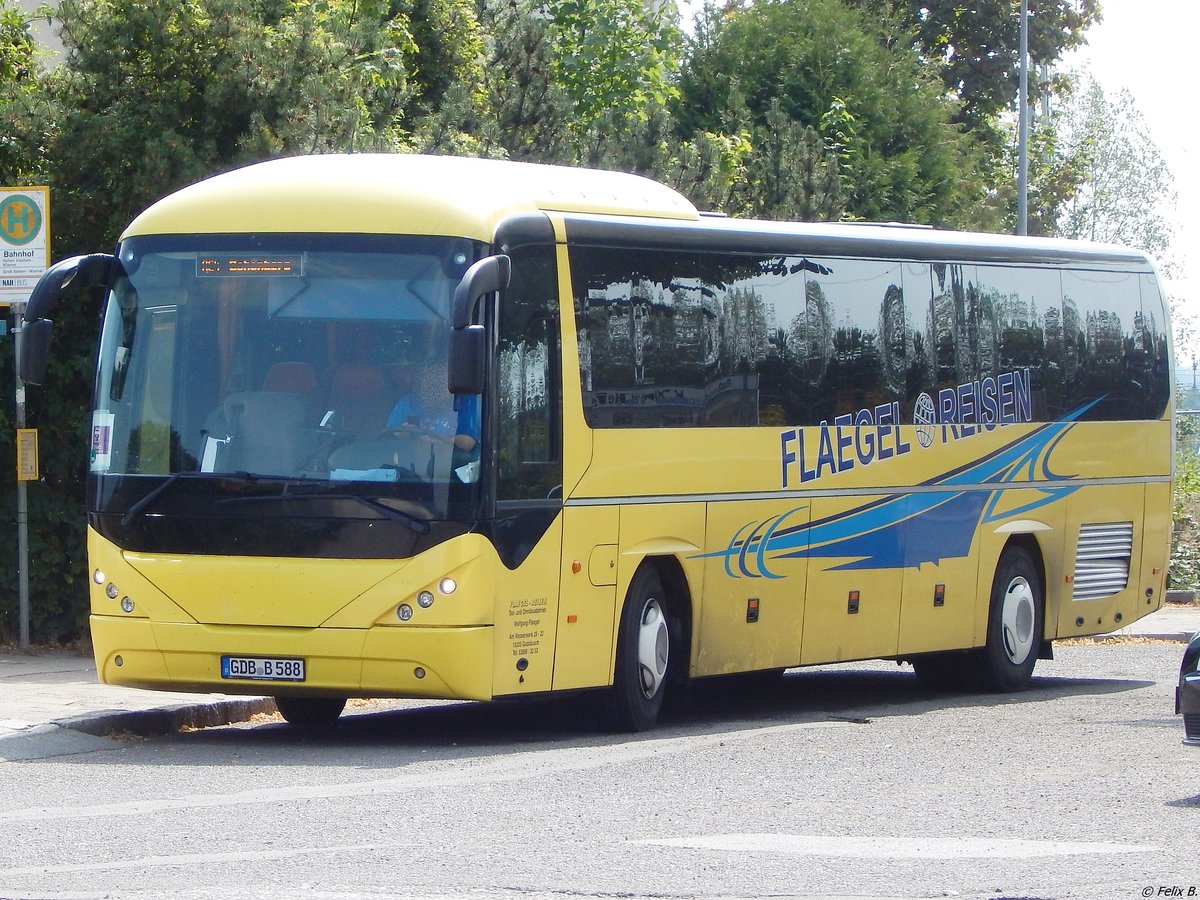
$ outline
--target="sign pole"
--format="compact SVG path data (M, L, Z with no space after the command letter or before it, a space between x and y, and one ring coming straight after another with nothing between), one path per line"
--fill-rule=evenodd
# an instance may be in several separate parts
M18 476L17 485L18 572L19 576L19 640L21 649L28 649L30 645L29 557L28 540L28 502L27 481ZM15 423L18 435L26 428L25 387L18 370L15 379L16 404ZM15 359L20 360L22 341L22 320L25 302L11 304L15 320L14 331ZM18 446L18 471L21 467L20 460L21 452Z
M16 493L17 509L19 603L19 639L21 650L30 647L30 626L28 508L27 482L38 479L37 432L26 428L26 403L25 386L20 377L19 364L22 346L22 319L32 288L49 264L49 187L17 187L0 189L0 302L8 305L14 318L15 404L17 475Z

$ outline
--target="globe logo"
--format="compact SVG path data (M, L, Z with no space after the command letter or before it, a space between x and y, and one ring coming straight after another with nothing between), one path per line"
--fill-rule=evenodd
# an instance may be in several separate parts
M926 449L932 445L934 432L933 427L936 423L936 409L932 399L928 393L922 393L917 399L914 407L913 420L917 427L916 429L918 441L922 447Z

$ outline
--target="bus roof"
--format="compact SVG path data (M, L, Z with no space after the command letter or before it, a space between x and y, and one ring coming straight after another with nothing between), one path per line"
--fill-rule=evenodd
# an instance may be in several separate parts
M649 179L624 173L483 159L396 154L362 154L358 155L318 155L278 159L227 172L186 187L153 204L129 225L122 237L151 234L186 234L260 232L417 233L492 240L497 224L510 216L540 211L579 212L687 220L699 219L696 208L679 193Z
M678 221L655 223L624 217L569 214L565 225L569 241L587 244L719 252L769 253L783 255L833 256L955 263L1014 263L1034 265L1094 267L1153 272L1153 262L1141 251L1121 246L1063 239L1015 236L991 233L946 231L927 228L863 223L795 223L705 216L694 222Z
M1152 271L1153 265L1142 252L1123 247L1074 241L855 223L786 223L701 215L685 196L648 178L619 172L486 159L398 154L328 154L284 158L251 165L196 182L156 202L130 224L121 238L150 234L299 233L429 234L492 241L503 221L534 212L566 213L568 238L578 242L665 248L958 261L1118 267Z

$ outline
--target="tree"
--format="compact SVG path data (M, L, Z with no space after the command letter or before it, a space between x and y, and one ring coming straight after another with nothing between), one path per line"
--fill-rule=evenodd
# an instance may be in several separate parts
M1182 359L1196 353L1197 318L1185 299L1170 291L1170 278L1178 268L1174 247L1175 179L1132 96L1125 88L1112 97L1086 73L1078 78L1080 87L1062 113L1061 139L1064 147L1077 159L1081 174L1081 186L1063 207L1055 229L1060 236L1119 244L1139 248L1154 257L1168 280L1163 289L1168 290L1176 349Z
M953 225L973 222L984 187L973 175L981 151L952 123L957 108L911 49L912 37L892 17L868 16L843 0L764 0L750 4L727 4L722 10L710 5L698 25L694 46L681 73L679 101L674 106L684 138L697 132L728 133L729 114L743 108L751 129L758 129L756 147L778 135L779 116L821 135L820 159L811 159L805 164L815 171L830 164L837 171L847 213L853 217ZM811 139L793 145L797 159L815 151ZM832 203L817 202L816 209L829 209Z
M479 134L488 151L513 159L543 162L569 162L576 158L569 131L574 107L565 87L556 79L550 19L540 0L479 0L480 26L489 39L483 81L490 118L479 124Z
M618 145L642 144L629 131L641 132L643 139L655 141L666 100L674 95L674 80L684 41L671 15L651 14L641 0L480 0L480 21L490 39L490 58L484 76L493 121L483 123L485 145L501 148L509 158L576 164L613 164L611 151Z
M643 0L549 0L546 7L551 19L553 73L574 105L571 127L577 134L584 134L605 114L627 121L645 120L647 106L660 103L675 95L673 80L683 43L671 16L648 10Z
M1061 236L1135 246L1157 257L1169 269L1171 265L1172 215L1176 201L1173 177L1157 145L1150 139L1148 128L1131 94L1125 89L1110 97L1095 80L1085 77L1063 116L1062 134L1065 146L1082 159L1083 185L1066 206L1057 225Z
M31 596L41 601L31 606L31 626L41 638L71 636L79 632L82 606L76 598L84 597L82 564L67 564L65 577L57 566L68 559L61 547L82 547L82 518L79 505L63 498L45 485L61 472L53 446L46 450L47 437L52 443L64 432L74 434L77 410L73 410L64 427L39 434L43 447L41 466L44 482L29 486L30 538L31 558L37 562L30 569ZM0 184L17 185L45 183L48 174L44 152L49 109L38 83L38 61L35 43L22 10L6 0L0 0ZM16 632L18 563L15 540L0 545L0 641ZM0 432L11 437L0 445L0 469L11 473L15 467L11 402L0 405ZM13 341L0 340L0 396L12 399L14 391ZM0 514L9 522L16 521L15 491L0 491ZM71 594L75 602L62 598Z
M207 175L268 156L354 149L402 149L432 142L457 143L462 136L430 125L435 112L450 105L478 105L482 39L468 0L192 0L149 4L125 0L61 0L55 16L67 51L61 67L39 78L21 20L0 0L0 111L13 126L0 139L0 162L9 178L31 172L51 183L56 258L111 247L128 221L156 198ZM83 515L89 429L88 412L99 298L79 297L56 311L55 363L46 386L30 393L30 412L40 428L43 482L30 490L31 544L39 564L31 572L35 634L41 640L77 635L87 603ZM17 577L10 547L0 546L0 580ZM8 584L0 584L0 596L16 596Z
M780 101L774 100L766 112L765 121L751 131L751 141L755 150L746 159L746 177L739 193L740 204L748 214L784 220L815 221L837 220L844 214L852 168L850 160L853 149L842 152L840 144L830 139L827 130L798 122L785 114Z
M29 31L23 11L8 0L0 0L0 184L11 185L26 184L40 177L41 158L40 131L36 126L37 118L33 113L39 104L35 43Z
M162 194L212 173L257 159L287 153L359 149L393 149L401 146L421 111L418 101L431 85L415 76L417 50L408 16L384 0L190 0L167 4L145 4L124 0L61 0L58 14L67 57L47 82L59 106L59 118L50 149L53 166L70 202L69 238L73 246L90 249L109 244L134 214Z
M922 60L937 71L947 91L959 97L962 105L956 119L970 129L994 127L998 116L1015 106L1019 85L1019 46L1020 0L855 0L867 13L885 11L898 15L915 36ZM1042 71L1061 59L1065 53L1084 44L1086 29L1102 18L1098 0L1029 0L1029 47L1031 71ZM1040 87L1033 79L1035 93Z

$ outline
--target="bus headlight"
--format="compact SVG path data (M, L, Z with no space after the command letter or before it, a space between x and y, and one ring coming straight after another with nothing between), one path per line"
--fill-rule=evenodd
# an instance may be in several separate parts
M432 606L435 600L434 595L428 590L422 591L417 595L417 603L421 608L426 609Z
M400 621L408 621L414 616L414 610L409 604L405 603L398 606L396 614Z
M454 578L446 577L439 582L438 587L439 591L444 595L448 596L453 594L457 589L457 584Z

